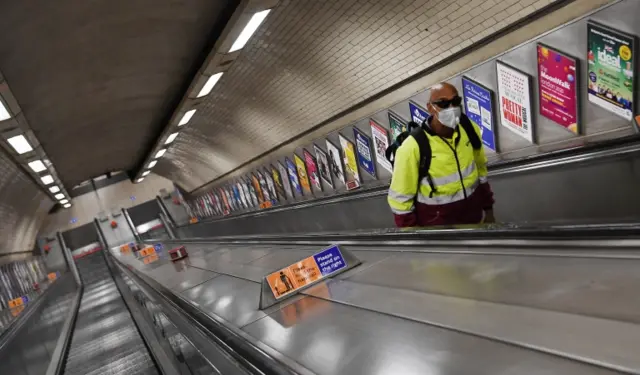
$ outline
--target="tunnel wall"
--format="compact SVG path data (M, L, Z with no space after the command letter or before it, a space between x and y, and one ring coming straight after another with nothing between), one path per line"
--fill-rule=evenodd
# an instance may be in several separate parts
M625 136L634 133L635 125L628 121L590 103L587 98L586 86L587 80L587 22L591 20L634 35L640 35L640 25L635 22L635 16L640 10L640 3L628 0L617 3L542 35L453 77L448 80L462 92L461 85L463 75L476 81L494 92L497 98L496 60L512 65L531 76L532 92L531 97L537 144L532 144L505 128L499 125L499 119L494 119L494 124L499 152L495 153L485 147L490 163L506 160L516 160L521 158L585 145L598 141ZM579 112L581 123L581 131L578 136L540 115L539 95L537 80L537 47L539 43L553 48L567 55L574 56L579 62ZM354 143L354 127L371 138L370 119L389 130L389 113L395 114L406 122L411 118L409 103L415 103L424 108L429 96L429 90L424 90L410 98L397 103L387 110L383 110L312 142L300 144L294 153L302 157L304 149L313 152L315 144L326 152L326 139L339 147L339 134ZM345 186L334 176L335 190L321 179L322 191L312 186L313 195L298 196L281 201L280 206L302 201L312 201L318 197L339 196L346 192ZM387 186L391 174L377 162L375 178L359 168L364 187ZM503 181L492 181L495 186L497 200L503 202L520 198L509 194L509 190ZM530 217L519 215L505 215L502 217L528 221L555 219L549 215L542 215L532 213ZM266 168L279 163L285 164L285 155L264 164ZM255 208L235 210L232 215L254 210ZM497 99L493 99L494 107L497 111ZM558 216L556 220L562 220L566 216ZM590 214L594 217L601 217L597 214ZM293 155L286 155L291 159Z

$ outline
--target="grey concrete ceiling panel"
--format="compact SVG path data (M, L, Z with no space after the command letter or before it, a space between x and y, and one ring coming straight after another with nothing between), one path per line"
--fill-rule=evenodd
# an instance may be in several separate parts
M160 133L199 66L209 50L212 31L220 21L226 23L224 9L237 5L237 1L217 0L162 1L150 0L103 0L81 1L66 0L48 1L21 0L0 2L0 67L35 135L55 166L63 182L70 188L87 179L111 171L134 169L143 158Z

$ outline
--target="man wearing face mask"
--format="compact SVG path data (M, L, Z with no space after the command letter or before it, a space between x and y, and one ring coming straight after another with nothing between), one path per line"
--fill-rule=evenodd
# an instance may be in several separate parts
M430 115L424 122L421 129L415 132L403 142L396 152L392 180L388 196L388 201L398 227L469 224L496 222L493 215L493 194L487 180L487 159L480 141L480 130L477 124L473 124L461 111L461 98L453 84L441 83L432 88L429 102L427 106ZM476 132L469 136L470 131ZM418 132L424 132L425 137Z

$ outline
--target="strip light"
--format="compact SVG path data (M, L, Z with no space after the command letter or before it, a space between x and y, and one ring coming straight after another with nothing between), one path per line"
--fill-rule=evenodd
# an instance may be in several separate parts
M192 110L187 111L183 116L178 125L178 126L182 126L188 123L196 112L196 109L192 109Z
M140 179L136 180L136 183L139 183L143 181L145 179L143 178L138 178Z
M59 200L65 199L65 195L61 193L60 194L56 194L54 197Z
M71 206L71 204L67 203L66 205L65 203L63 207L66 208L70 208Z
M68 199L64 199L60 201L60 204L67 204L69 202Z
M247 24L234 43L228 53L234 52L243 48L261 24L265 19L271 10L272 9L268 9L263 11L255 13Z
M170 134L168 138L167 139L164 144L167 145L171 143L175 140L179 133L180 132L177 132Z
M50 175L46 175L42 177L41 176L41 180L44 185L48 185L54 182L54 180L52 176Z
M150 171L148 170L142 173L143 178L144 177L145 177L150 174Z
M29 162L28 165L34 172L38 173L43 171L47 169L41 160L34 160L36 161Z
M58 193L60 190L61 189L57 186L52 186L54 187L50 187L49 190L52 193Z
M154 167L157 163L157 160L155 160L151 161L148 165L148 169L150 169Z
M27 140L23 135L18 135L7 139L7 141L14 149L18 154L23 154L34 150Z
M221 72L213 75L209 77L207 81L198 94L197 97L198 98L208 95L212 90L219 80L223 74L223 72Z
M158 151L155 156L156 159L161 157L165 154L166 150L167 149L162 149Z
M0 121L3 121L11 118L11 114L9 113L4 105L4 104L1 99L0 102Z

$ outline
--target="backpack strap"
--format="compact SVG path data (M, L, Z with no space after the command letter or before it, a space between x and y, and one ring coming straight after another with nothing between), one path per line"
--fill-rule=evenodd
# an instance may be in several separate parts
M461 114L460 119L460 124L466 133L472 146L474 150L478 150L482 148L482 142L469 118L465 114Z
M430 145L429 140L425 131L423 127L419 127L412 130L411 135L416 141L419 147L420 155L418 186L418 189L423 178L426 178L430 186L431 190L430 197L432 197L436 189L432 179L429 174L429 170L432 157L432 151Z

